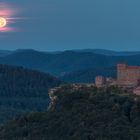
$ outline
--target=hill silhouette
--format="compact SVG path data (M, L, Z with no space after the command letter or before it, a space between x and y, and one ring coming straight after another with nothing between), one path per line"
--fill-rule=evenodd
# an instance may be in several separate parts
M82 70L97 68L101 68L108 67L116 66L117 63L122 62L127 62L128 64L135 65L140 65L139 61L138 60L140 59L140 55L120 56L110 56L99 54L94 53L90 52L80 52L70 51L66 51L59 53L54 53L40 52L33 50L19 50L2 57L0 57L0 63L3 64L7 64L21 66L38 70L45 72L50 72L48 73L54 74L59 76L65 73L70 72Z
M6 64L10 65L23 66L23 67L37 70L44 72L46 72L56 76L59 77L67 82L78 82L82 83L87 82L93 82L95 77L95 75L106 75L115 77L115 73L116 65L119 63L127 63L130 65L135 65L140 66L140 61L139 63L140 58L140 54L134 55L129 55L131 54L135 54L135 52L129 52L129 54L126 53L128 52L120 53L124 55L116 54L114 56L110 54L108 55L107 56L105 52L109 52L108 51L107 49L104 53L104 50L97 50L99 51L103 53L104 54L99 54L97 51L93 50L86 50L76 51L76 50L60 52L42 52L30 49L31 50L22 50L12 51L11 53L4 56L0 56L0 64ZM110 68L112 68L112 72L111 70Z

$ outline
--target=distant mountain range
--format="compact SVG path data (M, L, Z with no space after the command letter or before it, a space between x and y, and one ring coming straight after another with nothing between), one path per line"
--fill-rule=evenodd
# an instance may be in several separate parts
M12 53L13 53L13 51L5 50L0 50L0 57L8 55Z
M139 55L140 53L140 51L117 51L102 49L74 49L76 50L72 50L58 51L38 51L38 52L50 54L60 54L68 51L79 52L85 52L99 54L110 56L122 56L135 55ZM17 54L17 52L32 51L37 51L33 49L18 49L16 50L11 51L7 50L0 50L0 56L5 56L16 52Z
M88 75L90 69L90 74L95 73L91 76L94 78L97 74L109 73L109 71L112 77L112 73L111 70L106 70L113 67L113 71L114 71L117 64L118 63L127 63L131 65L136 65L140 66L140 52L117 52L106 50L100 50L96 49L92 50L89 49L85 50L75 50L59 52L43 52L30 49L31 50L26 49L28 50L5 51L2 54L0 50L0 60L0 64L6 64L20 66L24 66L22 67L38 70L44 72L50 73L59 77L62 77L62 79L68 79L69 76L74 73L74 74L76 78L79 74L78 72L84 71L84 75ZM75 75L77 72L77 76ZM71 81L70 79L67 81ZM84 81L79 80L82 82ZM82 77L84 77L83 74Z
M101 49L83 49L81 50L75 50L73 51L80 52L90 52L98 54L101 54L111 56L125 56L132 55L136 55L140 54L140 51L116 51Z

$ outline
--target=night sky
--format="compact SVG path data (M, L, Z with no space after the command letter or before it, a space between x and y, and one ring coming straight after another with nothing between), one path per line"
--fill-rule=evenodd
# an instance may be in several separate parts
M73 49L98 48L116 50L140 50L140 0L8 0L0 1L6 3L11 8L16 10L15 18L15 22L10 25L17 30L13 31L5 32L0 32L0 49L30 49L45 50L45 51Z

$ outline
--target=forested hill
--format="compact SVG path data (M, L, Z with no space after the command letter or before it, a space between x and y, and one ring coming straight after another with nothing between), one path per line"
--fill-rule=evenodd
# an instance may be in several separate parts
M0 139L5 140L66 140L140 140L140 98L132 95L123 95L121 90L115 87L110 87L105 90L104 89L88 88L84 87L79 90L73 90L72 86L68 86L60 89L53 95L57 97L52 109L47 112L41 113L33 113L15 119L4 126L0 130Z
M68 83L93 83L95 82L95 78L97 75L101 75L105 77L111 77L116 79L117 75L117 71L116 66L115 67L101 68L98 69L98 68L83 70L76 71L68 73L66 73L63 75L59 77L62 81L64 81Z
M5 54L7 55L0 55L0 62L1 64L5 64L21 66L38 70L45 72L48 72L54 75L54 74L58 76L59 76L66 73L84 70L93 69L102 69L103 72L105 67L106 68L117 66L116 65L116 64L121 62L125 62L131 65L136 65L140 66L140 62L138 61L140 58L140 54L134 55L124 55L118 56L114 55L105 55L92 52L82 52L70 51L66 51L58 53L52 53L40 52L33 50L19 50L21 51L17 51L10 53Z
M47 109L48 101L49 101L48 94L48 88L54 87L60 85L61 81L54 77L48 74L32 70L26 69L21 67L17 67L5 65L0 65L0 122L6 121L8 119L14 116L18 113L20 113L28 111L38 110L38 111Z

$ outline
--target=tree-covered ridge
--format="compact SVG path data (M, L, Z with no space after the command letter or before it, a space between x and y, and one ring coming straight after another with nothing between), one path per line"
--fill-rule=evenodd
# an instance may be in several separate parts
M37 110L46 110L47 108L48 103L49 99L48 94L48 90L49 88L57 86L61 84L61 81L54 77L48 74L32 70L26 69L22 67L18 67L5 65L0 65L0 122L2 122L21 112Z
M84 74L88 75L87 71L91 69L101 69L102 73L106 73L107 70L104 68L108 68L113 67L117 64L121 62L125 62L129 64L130 65L135 65L140 66L140 64L138 60L140 59L140 53L136 52L131 53L135 55L126 55L126 52L121 55L121 56L113 54L109 55L102 55L107 53L98 53L91 51L93 50L83 51L73 51L75 50L70 51L58 52L54 53L40 52L33 50L17 50L17 51L9 53L5 55L1 56L1 53L0 56L0 63L3 64L15 65L19 66L23 66L27 68L30 68L46 72L48 72L54 75L61 76L68 73L80 71L85 71ZM84 81L85 80L81 77L78 81L80 80ZM68 81L71 81L71 78L69 77ZM94 73L90 72L93 76ZM88 78L90 79L90 74ZM67 81L67 76L66 78L64 77Z
M56 101L52 109L47 112L41 113L33 113L15 119L4 126L0 130L0 139L3 140L140 140L140 97L135 96L131 95L126 95L122 94L123 92L119 89L115 87L110 87L106 89L98 89L93 87L91 88L84 87L78 90L73 90L71 86L65 86L57 91L55 94L57 97Z
M58 86L61 82L61 81L54 77L46 73L41 72L33 70L22 68L24 67L17 67L5 65L0 65L0 96L5 97L9 97L13 96L20 97L40 97L42 98L48 96L46 93L47 89L51 87ZM46 92L41 92L44 90Z
M93 83L95 82L95 78L97 75L101 75L105 77L111 77L116 78L117 75L116 66L114 67L102 68L96 69L98 68L91 69L81 70L72 72L66 73L59 77L62 80L68 83Z

